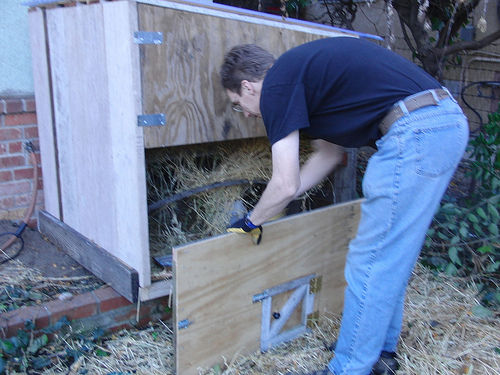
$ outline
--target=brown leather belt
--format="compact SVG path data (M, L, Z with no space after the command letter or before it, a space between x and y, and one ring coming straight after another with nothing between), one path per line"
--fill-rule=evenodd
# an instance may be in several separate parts
M431 91L434 91L438 99L440 100L451 97L447 90L441 89L436 89L423 92L422 93L413 95L403 100L408 112L412 112L418 109L433 105L438 105L438 102L434 96ZM406 115L397 103L381 121L379 125L379 128L382 134L385 135L393 123Z

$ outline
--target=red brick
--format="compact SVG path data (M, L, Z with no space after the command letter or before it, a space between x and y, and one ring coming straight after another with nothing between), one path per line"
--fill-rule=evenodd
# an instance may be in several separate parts
M1 143L0 146L0 155L6 155L8 152L9 145L6 143Z
M12 128L10 129L0 129L0 141L11 141L17 139L21 139L22 137L22 130L20 129Z
M27 125L37 124L37 120L36 113L21 113L17 114L9 114L5 115L4 122L5 120L5 126Z
M24 166L26 161L25 160L24 156L9 156L5 157L1 157L0 160L0 168L6 169L9 168Z
M102 313L122 307L133 304L110 287L103 288L93 291L94 296L96 297L99 302L99 312Z
M151 315L153 313L156 311L154 301L148 301L140 304L139 311L139 316L140 318Z
M6 107L5 100L0 98L0 114L2 114L6 113Z
M32 306L28 306L18 309L7 312L2 314L2 317L6 319L8 327L6 334L8 338L17 334L18 330L25 330L26 328L25 323L30 319L35 325L36 329L41 329L47 327L50 323L50 319L49 314L45 308L41 305L36 305Z
M8 181L12 181L13 179L13 175L12 171L8 170L1 170L0 173L0 183L6 182Z
M12 197L2 197L4 198L0 198L0 210L4 210L13 208L14 206L14 198Z
M114 315L114 319L117 323L124 322L128 322L136 319L137 313L135 306L130 305L127 307L123 307Z
M10 142L8 145L9 149L8 149L10 154L19 153L23 152L23 143L19 141L17 142Z
M15 198L15 205L18 207L28 206L30 203L32 199L32 193L30 193L28 194L16 195Z
M158 311L162 311L168 313L172 310L172 306L170 306L169 307L170 301L171 303L170 296L167 296L163 297L156 299L156 302Z
M33 138L39 138L38 127L37 125L33 125L35 126L24 127L24 137L28 139Z
M32 167L26 167L28 168L18 169L14 170L14 179L16 180L33 179L34 173L34 168Z
M98 312L98 304L96 298L90 293L85 293L83 294L74 296L71 300L65 301L53 301L46 304L45 305L51 316L51 324L57 323L56 322L65 315L70 321L80 319L94 315Z
M6 109L5 113L10 114L15 114L24 112L23 100L19 98L7 98L9 99L5 99L5 103Z
M36 112L36 103L34 98L27 98L25 99L24 100L25 108L25 112Z
M0 196L4 196L21 194L26 193L31 191L31 183L28 181L17 181L19 182L5 183L1 185L0 186Z

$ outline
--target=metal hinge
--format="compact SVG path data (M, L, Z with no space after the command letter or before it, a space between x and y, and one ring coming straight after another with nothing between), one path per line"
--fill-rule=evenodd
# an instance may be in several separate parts
M158 45L163 43L163 33L161 32L154 32L138 31L134 33L134 42L141 45L148 44L153 44Z
M317 324L319 320L319 311L315 311L307 315L307 328L311 329L315 327L315 324Z
M183 329L187 329L190 325L194 323L194 322L188 320L190 319L185 319L179 322L178 323L178 328L179 330Z
M157 114L141 115L138 116L138 126L156 126L165 125L166 123L166 118L165 114L161 113Z
M320 275L310 280L310 288L309 292L313 294L317 294L321 289L322 285L322 276Z
M261 336L260 345L262 351L266 351L275 346L283 342L289 341L308 331L307 324L307 319L313 312L315 294L309 292L310 286L310 281L317 276L314 274L294 280L267 289L260 293L253 296L252 303L262 302L261 323ZM288 295L288 298L281 308L273 313L273 297L280 295ZM300 310L300 324L296 325L292 328L285 330L284 329L294 312Z

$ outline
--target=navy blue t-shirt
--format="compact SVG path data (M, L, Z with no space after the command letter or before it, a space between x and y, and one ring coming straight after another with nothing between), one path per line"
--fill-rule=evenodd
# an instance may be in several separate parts
M418 92L442 87L437 81L413 63L391 51L369 41L350 37L336 37L322 39L307 43L291 49L280 56L266 75L263 83L260 102L260 109L269 140L273 144L297 129L314 138L319 138L346 147L373 146L375 141L381 137L378 124L396 102Z

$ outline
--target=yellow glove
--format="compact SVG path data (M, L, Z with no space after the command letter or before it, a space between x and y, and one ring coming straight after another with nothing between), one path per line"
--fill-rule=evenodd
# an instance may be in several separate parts
M256 226L249 220L248 215L244 218L240 219L231 225L227 228L227 232L231 232L243 234L251 234L253 243L256 245L260 244L262 237L262 226Z

